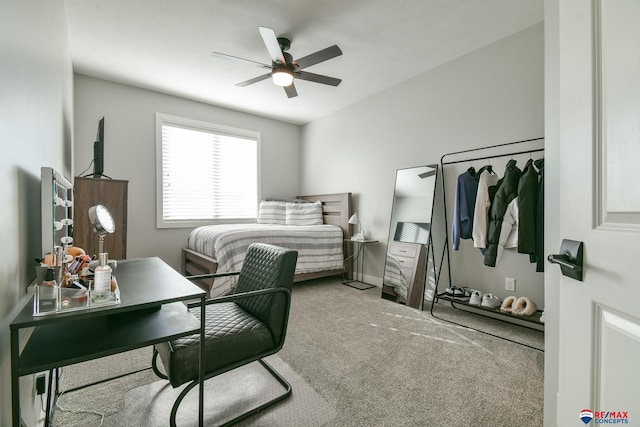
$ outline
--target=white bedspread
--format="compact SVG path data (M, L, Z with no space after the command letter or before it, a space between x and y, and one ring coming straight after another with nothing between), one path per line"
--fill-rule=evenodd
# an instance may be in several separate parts
M308 273L329 270L343 270L343 232L339 227L331 225L295 226L264 224L221 224L199 227L193 230L188 238L187 247L216 259L218 264L217 273L240 271L248 246L252 243L267 243L298 251L298 257L295 274ZM231 291L235 283L235 278L216 278L214 285L210 293L212 297L223 295Z

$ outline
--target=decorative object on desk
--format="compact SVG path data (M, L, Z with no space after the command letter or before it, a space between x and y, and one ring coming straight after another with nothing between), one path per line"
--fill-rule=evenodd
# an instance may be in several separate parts
M59 290L60 311L68 310L74 308L86 308L89 303L88 293L89 293L88 287L76 278L68 281L68 285L65 287L60 287Z
M104 237L108 234L115 232L115 224L113 218L107 208L102 205L97 205L89 208L89 217L94 231L99 237L99 264L94 270L94 278L91 301L94 303L113 302L115 297L111 290L111 277L112 269L109 265L108 254L104 252Z
M112 270L107 261L108 253L100 253L99 258L99 266L96 267L94 271L94 277L92 295L92 302L104 302L108 301L111 293L111 278Z
M364 230L362 230L359 226L359 231L352 236L352 240L356 240L360 241L364 240ZM349 218L348 223L352 225L359 225L358 213L355 213Z
M115 229L115 222L108 209L102 205L97 205L89 208L88 214L93 230L99 237L98 258L104 251L104 239L106 235L114 233ZM91 261L89 265L90 269L95 269L100 263L99 259L96 261ZM114 262L109 261L107 257L107 264L111 265L115 265Z
M112 234L115 230L115 223L108 209L102 205L97 205L89 208L88 215L94 231L99 237L99 253L103 253L104 241L104 237L108 234Z
M70 255L74 257L75 258L76 257L85 255L85 253L84 249L76 246L70 246L65 248L65 253Z
M41 314L55 312L58 310L58 286L55 277L55 272L54 268L47 268L45 278L41 284L36 284L35 288L34 305L34 316Z

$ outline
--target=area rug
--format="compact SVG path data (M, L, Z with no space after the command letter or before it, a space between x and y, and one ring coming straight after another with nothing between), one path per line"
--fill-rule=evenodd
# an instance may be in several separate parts
M220 425L233 417L283 391L283 388L259 363L255 362L246 366L205 381L204 425L210 426ZM292 384L292 395L284 400L236 425L245 426L305 426L309 427L325 425L337 416L336 411L278 356L274 355L264 359ZM184 386L174 389L164 379L131 390L125 396L125 408L115 417L110 417L109 424L124 426L167 426L174 401ZM176 421L179 426L197 426L198 395L197 387L188 393L179 408Z

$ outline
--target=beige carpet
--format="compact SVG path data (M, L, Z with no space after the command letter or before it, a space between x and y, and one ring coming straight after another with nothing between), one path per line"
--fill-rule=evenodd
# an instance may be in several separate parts
M416 310L381 299L379 288L362 291L341 285L338 277L296 284L292 294L292 307L286 342L278 356L285 365L282 371L289 380L299 381L300 386L293 382L293 397L243 424L271 426L281 425L346 427L377 426L500 426L537 427L542 425L544 353L432 317L429 312ZM63 396L60 404L80 410L94 409L111 414L105 420L104 426L149 425L152 419L168 424L169 403L153 406L155 402L143 403L143 390L147 393L146 399L154 399L156 390L165 393L150 370L138 374ZM437 304L440 316L544 349L544 337L541 333L452 309L446 304ZM151 355L150 348L94 361L88 367L83 364L65 368L64 386L103 370L105 374L149 366ZM55 418L55 426L99 426L99 420L95 415L60 413ZM326 419L313 416L305 418L318 408ZM301 393L306 390L313 399L300 401ZM269 417L271 410L280 420L274 423ZM156 415L163 410L167 415Z

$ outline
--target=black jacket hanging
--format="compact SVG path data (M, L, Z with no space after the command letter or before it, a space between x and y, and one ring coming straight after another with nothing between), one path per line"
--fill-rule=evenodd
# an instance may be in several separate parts
M534 162L536 167L539 169L540 179L538 189L538 195L536 223L535 243L535 249L536 271L539 272L544 272L545 257L544 256L544 159L539 159Z
M498 187L489 212L488 239L487 247L484 254L484 264L488 266L495 267L496 263L498 244L504 215L509 204L517 195L518 185L522 172L516 165L516 161L512 159L507 164L504 175Z
M519 227L518 228L518 252L525 254L535 254L535 242L537 205L538 193L538 174L533 164L533 160L529 159L523 169L523 174L519 181L518 186Z

